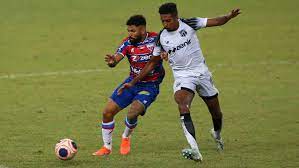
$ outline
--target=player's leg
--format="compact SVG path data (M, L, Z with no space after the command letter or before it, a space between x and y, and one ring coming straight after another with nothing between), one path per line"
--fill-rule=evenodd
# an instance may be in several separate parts
M216 94L215 96L209 97L204 97L202 98L206 104L211 115L213 122L214 130L216 134L217 139L220 139L220 134L222 127L222 115L221 109L219 103L218 97Z
M112 149L112 133L114 129L114 116L120 111L124 108L131 104L133 97L133 95L129 89L126 90L120 95L117 94L118 89L121 85L119 87L115 89L103 111L102 128L102 135L104 144L102 148L93 154L94 155L106 155L111 153Z
M120 149L120 153L123 155L126 155L130 153L131 145L131 135L136 126L137 126L138 116L142 114L143 113L145 109L144 105L137 100L136 100L134 101L133 101L127 115L125 119L125 127L124 131L122 135L122 140Z
M194 94L195 86L192 82L192 78L185 78L183 79L176 79L175 83L174 84L174 92L175 90L174 98L178 106L179 112L180 112L181 124L186 138L191 148L192 149L184 149L182 152L184 157L190 159L197 161L201 161L202 157L199 151L198 145L196 141L195 130L193 122L190 113L190 106L194 97Z
M216 96L206 97L202 97L207 106L212 117L213 125L213 129L211 129L211 134L215 140L217 144L217 149L219 150L223 150L224 146L224 144L221 137L222 123L223 115L221 111L220 105L219 104L218 95L214 95Z
M123 138L128 138L130 136L134 129L137 125L138 116L142 114L145 110L145 108L143 104L140 101L136 100L134 101L133 101L127 115L125 119L125 123L126 127L122 135Z
M95 155L107 155L111 153L112 149L112 133L114 129L114 117L122 108L111 99L109 99L103 111L102 118L102 131L103 147L94 153L92 154Z
M136 95L134 98L134 100L131 105L127 115L125 119L125 128L122 137L122 141L120 151L121 154L125 155L129 153L130 151L130 141L131 135L134 129L137 125L138 117L140 115L144 115L146 110L150 105L153 101L154 102L159 92L159 86L157 85L153 85L155 86L140 87L135 91Z
M210 73L207 73L200 79L199 84L197 88L198 93L206 104L211 115L213 123L213 128L211 131L211 133L217 144L217 149L222 150L223 148L223 142L220 135L222 128L222 114L221 109L219 104L218 95L218 91L216 87L214 85Z

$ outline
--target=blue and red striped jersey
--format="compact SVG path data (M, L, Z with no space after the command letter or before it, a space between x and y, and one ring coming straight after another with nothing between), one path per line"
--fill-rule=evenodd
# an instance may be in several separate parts
M130 77L133 78L139 74L149 60L152 55L152 52L154 48L156 39L158 35L157 33L153 32L147 32L147 35L144 41L133 44L130 41L128 37L124 39L122 43L117 50L116 53L120 54L127 58L130 64ZM162 64L162 59L156 66L153 71L152 71L141 81L139 82L146 83L161 83L163 79L165 73Z

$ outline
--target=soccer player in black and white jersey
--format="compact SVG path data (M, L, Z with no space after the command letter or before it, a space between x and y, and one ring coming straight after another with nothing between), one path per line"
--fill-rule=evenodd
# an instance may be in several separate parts
M132 87L137 82L144 78L156 65L161 59L166 59L172 68L174 79L175 79L173 87L174 91L174 97L179 109L183 130L191 149L183 149L182 153L185 158L191 159L197 161L202 161L202 156L196 141L195 130L190 113L190 107L196 91L206 104L212 117L213 127L210 132L217 145L217 150L223 150L224 144L220 134L222 127L222 114L218 99L218 89L213 85L212 76L205 62L200 46L196 30L207 27L219 26L223 25L233 18L240 14L240 9L234 9L226 15L213 18L202 18L196 17L188 19L183 19L178 17L177 7L175 3L165 3L159 7L160 18L164 27L160 34L152 55L151 59L141 73L130 82L123 85L118 92L120 93L125 89Z

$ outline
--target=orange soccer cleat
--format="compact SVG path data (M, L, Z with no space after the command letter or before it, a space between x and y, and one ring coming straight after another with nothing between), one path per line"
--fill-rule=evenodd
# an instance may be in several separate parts
M109 149L104 146L102 148L92 154L92 155L97 156L101 156L108 155L113 151Z
M122 138L122 140L120 148L120 152L122 155L126 155L130 153L130 138Z

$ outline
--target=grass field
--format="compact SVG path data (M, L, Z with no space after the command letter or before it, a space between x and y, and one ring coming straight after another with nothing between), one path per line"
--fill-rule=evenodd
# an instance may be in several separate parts
M114 131L113 152L111 156L104 158L92 157L91 153L98 149L102 143L100 136L100 128L96 125L100 122L101 111L114 88L128 75L128 64L125 59L116 69L111 69L106 66L103 59L106 53L113 53L120 42L127 35L125 23L129 15L142 14L147 17L149 31L160 31L161 25L157 9L163 1L159 0L122 0L107 1L93 0L84 1L78 0L25 0L1 1L0 10L0 168L41 168L76 167L80 168L109 167L225 167L229 168L248 167L252 168L299 167L299 115L298 111L299 89L299 61L298 57L299 23L298 1L292 0L279 1L269 0L245 0L241 1L225 0L204 1L200 0L177 1L180 16L187 17L195 16L210 17L224 14L234 7L240 7L243 13L237 18L223 27L204 29L198 32L206 60L213 74L216 85L221 92L220 99L224 116L223 137L225 141L225 150L222 154L216 153L215 146L208 132L212 125L209 113L199 97L195 98L191 110L198 140L201 146L204 162L196 163L182 158L179 151L187 145L180 124L177 109L172 96L172 74L167 63L164 64L167 71L158 99L148 110L146 116L141 118L132 138L132 154L125 157L118 153L121 135L124 125L125 110L116 117L116 126ZM73 160L65 162L55 159L54 146L58 139L66 137L75 139L79 146L78 155Z

